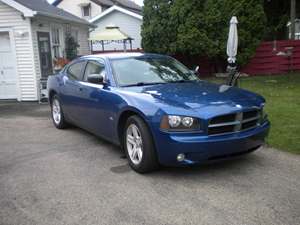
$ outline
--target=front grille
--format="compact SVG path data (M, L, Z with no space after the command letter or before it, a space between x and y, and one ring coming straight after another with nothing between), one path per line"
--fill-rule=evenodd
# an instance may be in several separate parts
M216 117L212 119L211 119L210 123L213 124L217 124L226 122L230 122L235 121L236 117L236 115L234 114L226 114L228 115L224 115Z
M259 110L252 110L243 112L236 113L223 115L212 118L209 122L208 129L208 135L215 135L228 133L237 132L254 128L258 126L261 118L261 111Z

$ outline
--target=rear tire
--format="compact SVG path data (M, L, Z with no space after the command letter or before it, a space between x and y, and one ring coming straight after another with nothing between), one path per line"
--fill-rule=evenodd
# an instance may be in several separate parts
M68 125L66 121L62 110L61 103L57 95L54 95L51 100L51 114L52 120L54 124L55 127L59 129L63 129L67 127Z
M151 172L159 168L159 164L157 158L156 152L152 136L145 122L139 117L135 115L128 118L125 127L123 134L123 143L125 151L130 167L135 171L139 173L146 173Z

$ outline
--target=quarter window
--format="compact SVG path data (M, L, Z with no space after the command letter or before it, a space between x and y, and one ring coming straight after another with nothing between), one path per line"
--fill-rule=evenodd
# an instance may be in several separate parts
M94 61L89 61L86 67L84 77L84 79L82 80L87 81L87 79L88 75L93 74L102 74L105 70L105 69L104 65Z
M83 61L75 63L70 66L69 67L67 71L68 76L72 79L77 80L81 80L82 78L82 73L84 66L85 62Z

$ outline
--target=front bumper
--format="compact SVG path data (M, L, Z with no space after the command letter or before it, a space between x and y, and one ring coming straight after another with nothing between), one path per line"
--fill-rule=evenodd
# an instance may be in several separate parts
M229 134L210 136L203 136L195 134L183 134L156 132L155 141L157 151L159 160L162 165L170 166L175 165L191 165L196 164L210 160L221 159L229 156L233 156L253 151L262 145L269 132L270 124L268 121L260 126L250 130ZM185 160L180 162L177 161L177 154L185 153Z

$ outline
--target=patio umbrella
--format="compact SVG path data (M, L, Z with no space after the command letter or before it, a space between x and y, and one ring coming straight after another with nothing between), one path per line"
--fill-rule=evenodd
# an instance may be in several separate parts
M237 17L233 16L230 21L230 25L227 44L227 49L228 61L230 64L234 64L236 62L236 58L238 45L238 35L237 26L238 22Z

